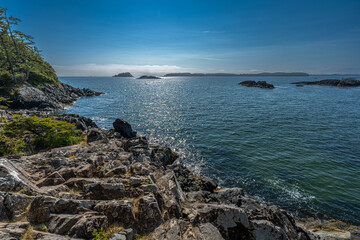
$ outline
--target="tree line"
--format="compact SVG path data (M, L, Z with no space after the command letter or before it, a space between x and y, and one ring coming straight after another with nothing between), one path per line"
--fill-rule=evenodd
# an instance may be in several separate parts
M32 81L42 82L57 81L56 73L51 66L41 58L40 52L34 44L33 37L25 34L20 31L16 30L16 26L22 21L17 18L8 15L7 9L0 7L0 79L5 77L3 76L9 76L6 78L11 78L13 84L16 85L22 82L33 80Z

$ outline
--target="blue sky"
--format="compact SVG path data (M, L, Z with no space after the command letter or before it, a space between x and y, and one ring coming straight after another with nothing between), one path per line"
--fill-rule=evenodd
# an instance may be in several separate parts
M59 75L93 75L104 76L126 71L138 73L195 72L232 72L236 73L270 71L304 71L312 73L360 73L360 0L262 0L243 1L209 0L133 1L91 0L1 0L0 6L8 8L9 14L19 18L23 21L18 28L24 32L33 36L45 59L53 65Z

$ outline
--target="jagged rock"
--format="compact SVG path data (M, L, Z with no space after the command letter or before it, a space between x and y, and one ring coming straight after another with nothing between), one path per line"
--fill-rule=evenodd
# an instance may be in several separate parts
M121 119L116 119L114 123L113 122L113 126L115 130L115 132L122 134L120 135L126 138L131 138L136 137L136 132L132 130L131 125L127 122Z
M193 204L190 209L185 212L193 224L207 223L211 223L218 228L224 238L235 239L251 239L251 234L248 229L249 225L249 220L247 215L244 210L240 208L228 205L218 204L207 204L199 203L197 204Z
M76 176L84 177L89 178L93 177L95 174L96 170L94 166L95 165L89 164L88 164L84 166L80 166L79 168L75 170Z
M182 165L177 165L173 167L173 169L182 189L186 192L202 191L206 191L213 192L217 187L217 185L212 179L202 176L199 177L192 174L189 169Z
M139 163L135 163L130 166L130 168L131 172L137 175L149 176L148 175L150 174L150 170L149 169L145 164L141 163L137 162Z
M80 97L85 96L98 96L104 93L97 92L87 89L81 89L75 88L71 86L60 82L59 84L49 85L51 84L43 85L41 89L34 87L30 85L25 85L19 89L18 93L10 96L12 102L10 107L14 109L44 109L48 110L53 109L60 109L67 105L72 103Z
M95 229L99 229L103 228L104 230L108 226L108 222L106 217L101 215L96 215L89 213L86 214L78 215L58 214L60 215L51 215L50 220L47 224L49 232L59 234L64 234L68 235L72 237L83 238L92 238L92 233Z
M3 207L5 207L6 214L8 219L11 220L15 219L20 218L25 215L25 210L29 205L32 201L33 197L25 195L26 194L12 193L0 193L4 198L4 199L2 203Z
M156 163L164 165L164 166L172 164L178 157L179 156L168 147L164 146L151 146L151 160Z
M125 226L131 226L136 221L134 212L133 201L131 200L113 200L111 201L102 201L98 203L94 206L94 210L101 212L105 215L106 215L110 223L112 223L116 222L124 225Z
M62 114L60 115L56 115L53 117L55 120L59 120L64 121L71 123L74 123L77 129L79 129L83 131L85 131L89 129L98 129L98 127L94 121L89 118L84 117L76 114Z
M65 182L65 180L58 172L54 172L46 178L39 181L37 185L38 187L49 186L57 185L61 184Z
M172 219L156 228L148 238L152 240L222 240L224 239L216 227L210 223L201 224L196 227L192 226L190 223L183 220Z
M137 138L127 139L124 143L124 150L128 152L130 152L135 148L139 148L148 149L148 142L146 138L147 137L135 137Z
M130 185L136 187L141 185L142 183L143 182L149 180L145 177L130 177Z
M97 183L91 183L93 184L88 184L84 185L85 192L85 196L91 199L98 200L104 200L121 199L125 196L126 196L125 188L123 184Z
M69 187L72 188L76 188L80 189L85 190L85 185L89 184L98 183L99 181L98 179L88 178L69 178L64 184Z
M145 192L157 193L158 191L158 189L156 185L154 184L144 184L146 185L141 185L141 189Z
M47 193L45 194L52 196L56 196L61 192L71 191L70 190L70 188L65 185L61 185L63 184L54 186L41 187L40 190L42 191Z
M109 240L134 240L134 234L133 229L129 228L130 229L125 229L114 234L113 234Z
M159 206L155 197L152 194L141 197L138 201L137 205L138 203L137 209L135 212L139 228L144 231L150 231L154 229L159 226L162 222L162 215Z
M107 173L106 172L105 177L111 177L117 175L121 175L125 174L128 170L128 167L124 166L119 166L111 170Z
M275 226L274 224L266 220L256 220L251 222L252 234L255 240L256 239L266 239L273 240L282 239L286 239L286 235L285 234L280 227Z
M85 133L87 137L87 141L88 143L96 141L100 141L100 140L104 141L108 141L105 135L102 131L101 129L95 128L89 128Z
M358 230L354 230L350 231L351 237L350 239L353 240L360 240L360 229L356 229Z
M14 176L8 168L4 166L0 165L0 191L7 191L5 192L12 191L17 192L23 189L27 188L27 187L18 177Z
M28 212L28 218L29 222L36 224L39 224L47 222L50 220L50 211L49 207L45 206L44 200L45 202L45 197L41 196L39 196L34 199L30 205L30 208Z
M30 224L26 222L23 222L19 223L0 223L0 239L7 240L17 240L21 239L21 237L26 230L26 229L29 225Z
M164 200L165 207L171 215L177 216L177 217L181 216L181 210L183 205L185 201L185 196L179 184L173 171L172 170L168 170L165 175L156 180L156 185Z
M221 235L219 231L215 226L210 223L206 223L204 224L200 224L198 228L200 233L197 233L199 239L204 240L220 240L224 239Z
M106 229L108 225L107 217L103 216L95 216L97 215L91 216L82 215L82 217L77 222L70 230L68 234L69 235L74 237L91 238L92 234L95 229L102 229L100 228Z
M221 189L209 195L207 201L210 202L216 202L226 204L234 204L239 207L241 206L241 200L244 195L244 193L243 189L239 188L227 188L225 189Z

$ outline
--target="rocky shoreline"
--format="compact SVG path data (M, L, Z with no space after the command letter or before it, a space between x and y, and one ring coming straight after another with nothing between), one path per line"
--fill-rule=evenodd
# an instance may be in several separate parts
M88 96L98 96L104 94L104 93L94 91L86 88L82 89L76 88L64 83L59 82L57 83L40 85L36 87L29 84L25 84L16 90L16 94L8 96L3 96L9 98L11 102L10 108L15 109L32 109L45 110L62 109L67 105L71 104L81 97Z
M106 130L99 129L91 119L72 114L53 115L48 112L25 110L21 111L0 111L0 117L9 121L17 114L28 116L43 116L74 123L86 136L86 141L77 145L59 148L28 156L9 156L0 158L0 221L0 239L20 239L26 234L32 234L33 239L93 239L93 230L113 232L111 239L328 239L306 229L304 225L297 224L291 214L275 206L269 206L246 196L241 188L220 189L214 181L206 177L195 175L177 160L177 154L168 147L150 144L145 137L139 136L132 130L130 124L120 119L114 122L114 129ZM350 239L350 232L346 231L345 238L336 238L337 234L326 232L334 239Z

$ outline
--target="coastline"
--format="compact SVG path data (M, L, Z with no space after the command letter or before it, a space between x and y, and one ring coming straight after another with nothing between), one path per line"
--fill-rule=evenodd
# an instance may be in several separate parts
M192 239L191 236L204 237L217 236L213 239L310 239L351 239L350 230L333 227L326 229L327 221L316 226L309 222L299 222L288 212L273 205L269 206L246 196L243 190L238 188L220 189L214 181L206 177L195 175L175 159L177 154L167 147L149 144L145 137L128 137L119 129L103 130L98 128L92 120L73 114L62 114L54 119L75 123L87 136L87 143L51 150L47 153L40 153L29 156L13 156L2 158L3 175L13 180L15 176L22 176L14 187L22 186L20 191L4 181L2 186L7 190L2 196L3 199L21 199L21 207L28 206L28 212L14 211L6 205L7 216L23 219L13 224L0 226L0 233L4 236L12 236L24 231L34 225L44 224L50 233L61 237L64 230L59 222L68 220L59 218L58 214L66 214L78 220L74 227L85 222L91 225L90 230L74 228L67 229L71 236L90 239L92 230L109 227L120 222L109 213L114 211L125 212L133 217L119 224L125 229L131 228L131 234L127 235L119 229L120 235L125 234L129 239L146 234L146 239L180 239ZM2 118L8 113L26 115L51 116L53 112L25 110L16 111L15 110L1 111ZM82 156L90 151L96 155L107 156L111 152L123 156L119 159L94 158L90 161ZM38 165L41 158L41 165L47 169L44 174L31 166ZM45 237L49 234L35 229L40 238ZM64 165L60 168L55 168L52 163L54 160ZM50 210L46 213L38 213L44 206ZM6 166L15 166L15 174ZM78 206L70 211L65 206ZM169 236L168 231L177 233ZM118 194L115 198L109 192ZM29 221L23 222L25 215ZM143 209L138 210L140 202ZM178 230L177 225L183 226ZM111 149L108 153L105 149ZM101 214L101 218L95 217Z

